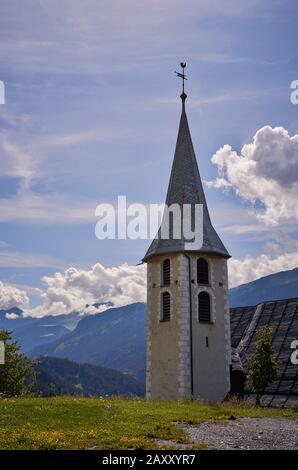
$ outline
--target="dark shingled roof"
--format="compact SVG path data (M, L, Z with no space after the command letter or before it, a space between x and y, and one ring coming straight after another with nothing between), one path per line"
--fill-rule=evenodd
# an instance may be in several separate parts
M239 357L245 370L247 366L248 360L254 352L258 329L265 326L271 327L273 336L273 345L281 362L278 378L266 388L262 399L263 405L286 407L298 407L298 366L291 363L291 355L293 351L291 348L291 343L298 338L298 298L291 299L265 302L253 307L242 307L230 309L231 319L231 344ZM251 391L247 382L245 388L246 395L250 395Z
M167 205L177 204L181 207L185 204L190 204L194 207L195 204L203 204L203 243L202 247L198 252L217 254L229 258L230 256L212 225L205 197L194 150L191 137L185 110L185 104L186 94L181 94L182 110L175 152L167 194L166 201ZM167 240L158 237L153 240L144 258L144 262L153 255L185 251L185 238L175 239L171 237Z

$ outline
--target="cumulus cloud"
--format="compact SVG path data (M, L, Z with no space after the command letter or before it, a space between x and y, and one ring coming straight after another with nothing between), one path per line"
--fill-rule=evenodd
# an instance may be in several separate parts
M290 137L287 131L282 127L271 128L270 126L266 126L257 131L252 142L243 146L239 155L230 145L225 145L214 154L211 159L212 163L217 166L218 176L214 181L207 182L207 186L227 190L232 187L240 197L254 205L258 219L269 225L276 225L282 221L298 218L298 209L297 204L293 203L293 195L298 193L297 175L298 171L298 134Z
M134 266L124 264L114 267L106 267L98 262L88 270L71 267L62 272L58 272L51 276L44 277L43 281L46 286L45 291L41 294L42 304L36 308L25 310L25 315L40 317L49 314L56 315L69 313L73 311L90 314L97 313L106 309L106 304L111 303L117 307L139 301L146 301L146 265ZM286 253L281 253L280 244L271 242L266 248L266 252L256 257L247 257L243 259L229 259L229 287L234 287L273 273L295 268L298 264L298 250ZM92 307L93 303L104 303L99 307Z
M233 258L229 260L229 287L234 287L277 272L288 270L298 267L298 252L294 253L289 253L279 254L278 256L274 257L268 254L262 254L256 257L247 257L241 260Z
M32 309L25 309L24 315L39 317L50 314L55 315L70 313L74 311L89 314L97 313L106 309L108 304L112 304L117 307L139 301L146 301L146 265L132 266L126 263L115 267L106 267L98 262L89 269L82 269L71 267L62 272L58 272L51 276L47 276L42 279L46 287L41 294L42 304ZM268 242L264 253L255 257L248 256L243 259L229 259L229 287L234 287L267 275L297 267L298 263L297 241L285 240L286 246L282 246L282 239L277 242ZM22 306L28 303L28 296L23 292L14 288L10 288L15 295L6 300L6 308L17 305ZM98 307L93 307L94 303L103 303ZM8 296L9 286L6 286L6 295ZM285 248L291 250L285 254ZM2 292L0 282L0 300Z
M126 263L116 267L106 267L99 263L97 263L87 270L71 267L63 272L58 272L51 276L45 277L42 279L46 286L46 290L41 295L42 305L30 310L26 310L26 315L37 316L42 316L48 314L57 315L74 311L90 313L98 312L98 309L93 309L92 304L100 302L110 302L117 306L125 305L137 301L145 301L146 297L146 269L145 265L137 266L130 266ZM87 304L92 306L86 309Z
M9 309L13 307L26 308L29 302L29 299L25 291L19 289L11 285L5 284L0 281L0 309Z

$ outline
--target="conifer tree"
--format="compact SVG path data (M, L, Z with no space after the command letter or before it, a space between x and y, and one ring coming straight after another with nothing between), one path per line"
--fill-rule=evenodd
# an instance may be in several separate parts
M33 384L34 372L33 368L37 362L31 361L24 354L20 353L20 347L17 340L13 341L12 338L12 332L5 330L0 330L0 341L4 343L4 364L0 364L0 397L25 395L29 393Z

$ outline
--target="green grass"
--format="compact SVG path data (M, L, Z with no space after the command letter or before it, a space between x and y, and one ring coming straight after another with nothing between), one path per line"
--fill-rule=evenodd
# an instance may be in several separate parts
M185 402L181 403L167 402L149 402L139 399L109 398L105 399L64 397L50 398L0 398L0 449L84 449L88 448L107 449L160 449L156 440L174 441L183 444L189 443L188 439L182 428L178 426L174 422L194 424L204 420L226 420L232 415L236 417L274 417L279 416L293 418L297 418L297 412L292 410L260 409L247 405L238 405L232 402L221 404L207 405L197 402ZM170 442L168 446L162 448L171 448ZM203 443L199 446L204 447Z

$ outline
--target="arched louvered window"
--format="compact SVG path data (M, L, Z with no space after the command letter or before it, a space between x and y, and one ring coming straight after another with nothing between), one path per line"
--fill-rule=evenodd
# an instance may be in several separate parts
M162 266L162 285L169 285L170 283L171 272L170 259L167 259L163 261Z
M161 295L161 320L164 321L170 321L171 313L170 297L170 293L168 292L163 292Z
M206 292L200 292L199 296L198 297L198 314L199 322L210 322L211 320L211 306L210 297L208 293Z
M199 258L197 261L197 282L200 284L209 284L209 268L207 260L206 260L203 258Z

